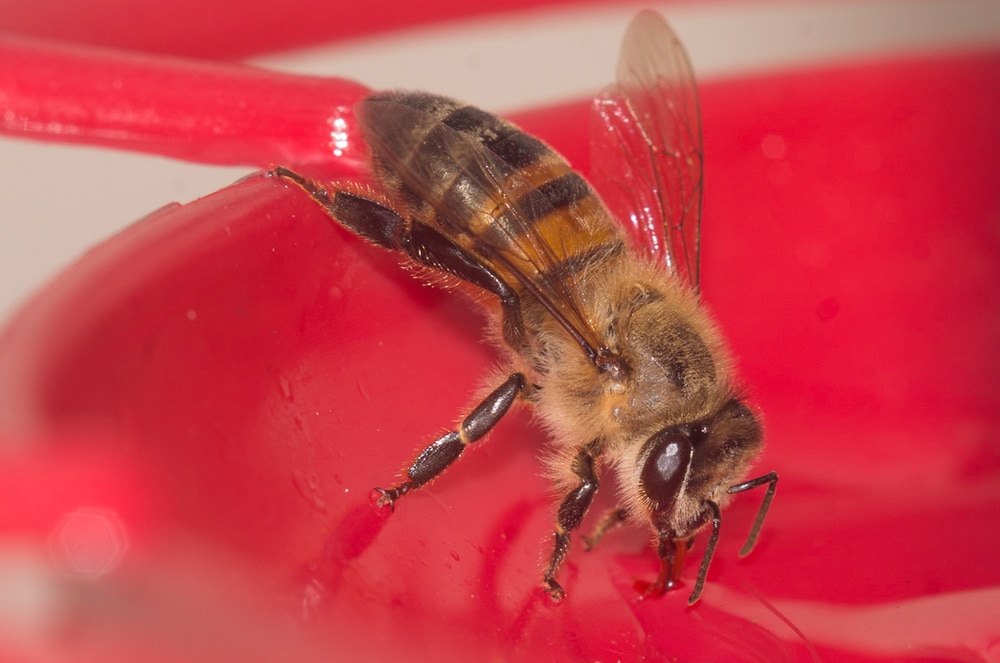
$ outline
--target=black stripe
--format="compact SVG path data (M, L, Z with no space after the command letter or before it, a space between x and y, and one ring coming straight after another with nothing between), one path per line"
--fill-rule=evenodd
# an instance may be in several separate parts
M473 134L477 137L499 132L508 133L511 129L505 125L495 116L475 107L466 105L455 110L442 119L442 123L460 132Z
M551 151L545 144L498 117L475 107L461 104L445 97L421 93L390 93L373 94L367 101L388 101L398 103L436 118L443 124L457 131L469 135L514 169L522 169L535 163Z
M479 233L481 241L491 245L505 245L513 238L524 234L526 226L530 227L543 218L590 197L593 193L586 181L577 172L570 171L529 191L517 199L512 208L495 218L495 224ZM479 194L480 190L474 187L470 189L459 185L451 188L446 195L447 205L452 208L467 208L480 209L485 202ZM513 210L517 210L517 215L512 214Z
M495 140L482 140L483 144L501 159L517 170L525 168L537 162L551 151L543 142L517 129L512 132Z
M442 120L444 124L458 131L472 135L479 142L514 169L520 169L535 163L551 151L543 143L492 114L471 106L465 106L455 110Z
M518 198L513 207L518 213L518 221L527 224L533 224L540 219L554 212L565 208L574 203L584 200L592 194L590 187L582 177L573 171L569 171L563 175L547 182L529 191ZM502 216L503 221L509 226L511 220L509 212Z
M541 185L520 197L517 201L515 206L522 211L524 217L527 221L532 222L552 212L569 206L574 203L580 202L590 196L592 192L586 181L576 172L570 171Z
M386 101L398 103L436 118L444 125L471 136L514 169L522 169L535 163L551 151L545 144L496 116L473 106L465 105L445 97L423 93L407 93L389 92L372 95L366 100L372 102ZM383 120L384 116L377 116L377 121Z
M593 266L597 265L621 255L625 249L625 244L620 239L592 245L556 264L551 265L544 270L543 275L559 280L563 280Z

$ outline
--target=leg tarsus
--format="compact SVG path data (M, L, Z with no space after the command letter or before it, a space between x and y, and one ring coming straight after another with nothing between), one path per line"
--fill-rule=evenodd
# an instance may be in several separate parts
M773 471L767 474L745 482L730 487L727 492L733 494L753 489L767 484L767 488L759 510L745 544L738 553L739 557L745 557L753 550L774 496L779 475Z
M482 438L494 427L507 412L524 388L526 381L522 373L514 373L467 415L456 431L450 431L426 447L416 458L407 470L407 480L392 488L376 488L378 506L394 508L394 503L405 494L426 484L439 475L460 457L466 446Z
M694 588L688 600L688 605L692 605L698 601L702 592L710 565L713 558L719 537L721 518L719 506L711 501L705 503L706 510L703 514L713 527L702 559Z
M570 536L568 532L557 530L554 534L554 550L543 577L543 581L546 591L553 600L560 601L565 597L565 592L561 585L555 580L555 576L566 556L568 551L570 540Z
M411 489L421 487L437 476L453 463L464 452L465 444L459 431L450 431L424 449L413 462L407 472L408 480L400 486L401 490L405 485L405 492Z
M588 448L583 448L573 460L572 471L580 480L579 485L565 496L558 509L555 535L555 545L543 577L546 590L553 599L560 600L565 596L565 592L555 578L568 553L571 532L579 527L598 489L599 484L596 472L594 456Z

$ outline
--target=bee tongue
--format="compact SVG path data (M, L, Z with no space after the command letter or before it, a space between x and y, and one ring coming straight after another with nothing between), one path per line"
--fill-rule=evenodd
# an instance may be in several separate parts
M662 542L661 545L673 546L673 554L660 555L660 568L658 576L655 582L651 584L645 581L636 581L633 586L640 593L642 598L655 598L676 587L680 581L680 575L683 568L688 547L687 543L682 541L680 545L671 540Z

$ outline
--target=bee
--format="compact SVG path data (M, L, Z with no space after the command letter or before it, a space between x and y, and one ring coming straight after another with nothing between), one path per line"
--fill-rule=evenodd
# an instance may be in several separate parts
M543 589L556 601L566 596L556 577L569 551L571 533L578 530L596 495L604 467L617 478L618 505L600 519L585 544L592 547L611 528L626 521L650 527L660 563L659 574L644 594L659 595L678 584L686 552L697 532L710 527L711 533L689 602L698 601L719 536L721 511L733 494L767 485L766 493L741 556L752 550L776 488L776 472L740 482L763 447L759 417L745 402L723 339L699 301L699 271L702 146L697 94L688 59L677 37L660 16L647 10L636 17L625 35L615 83L594 100L595 153L621 156L593 163L593 176L604 185L605 200L552 148L508 122L475 107L427 93L379 92L359 102L354 111L368 148L376 189L349 182L329 188L282 167L272 173L302 188L337 223L375 245L395 251L433 277L481 293L493 339L504 354L496 387L450 431L428 445L405 470L405 478L393 487L376 489L380 506L391 508L404 496L434 480L472 445L483 439L517 401L531 406L552 440L545 462L561 499L556 510L552 552L543 573Z

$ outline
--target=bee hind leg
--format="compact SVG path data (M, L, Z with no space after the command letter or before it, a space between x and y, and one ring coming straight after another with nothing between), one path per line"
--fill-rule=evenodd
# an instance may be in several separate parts
M520 299L516 291L504 281L482 260L464 249L439 230L429 225L407 219L395 210L375 200L344 190L329 191L318 183L283 167L272 170L273 175L299 186L325 210L329 216L349 230L378 246L403 253L416 262L465 281L499 297L503 313L503 332L505 341L516 349L524 345L524 327L520 311Z
M590 534L582 537L585 550L592 550L603 538L606 533L611 529L619 525L627 519L628 515L627 509L621 507L617 507L609 510L603 514Z
M424 485L436 477L459 458L467 445L481 439L496 425L509 409L518 395L524 390L525 378L522 373L515 373L485 398L461 423L457 430L448 432L423 450L412 463L407 471L407 480L394 487L386 489L376 488L379 506L392 508L395 501L410 491Z
M570 533L579 527L593 500L599 485L594 456L587 448L581 450L573 460L572 471L580 480L579 485L565 496L558 509L554 534L554 549L544 573L543 580L547 592L555 601L565 598L565 591L554 578L567 556L570 542Z

